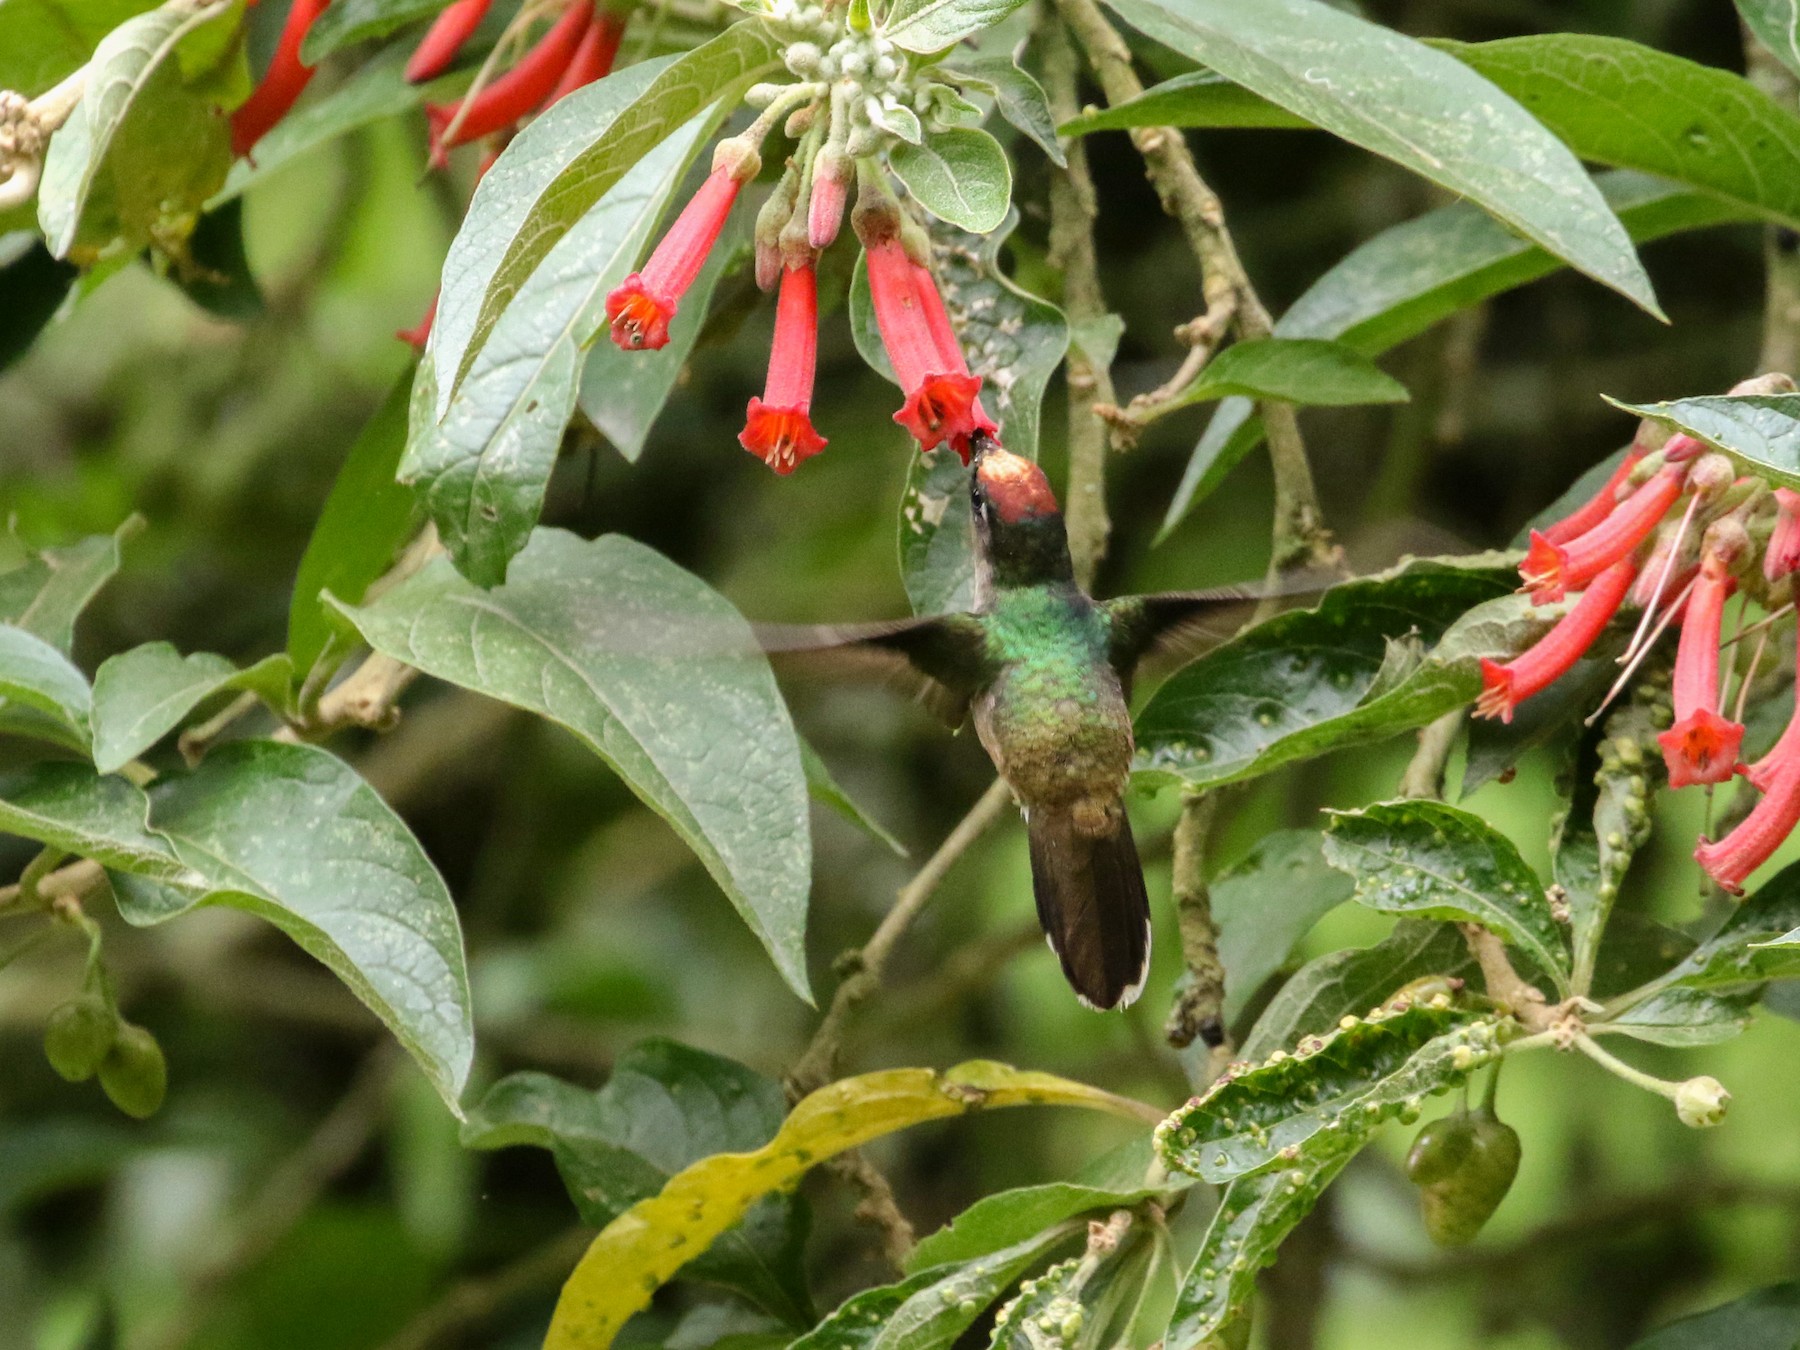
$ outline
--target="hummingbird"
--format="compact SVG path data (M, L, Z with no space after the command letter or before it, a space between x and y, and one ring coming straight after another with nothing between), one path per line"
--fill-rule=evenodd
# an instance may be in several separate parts
M1132 681L1141 659L1211 612L1257 596L1244 587L1094 600L1076 581L1063 515L1042 469L979 431L972 439L970 488L977 548L973 610L883 623L815 628L784 637L764 629L768 650L849 649L874 658L877 666L909 668L931 705L955 727L971 719L980 742L1015 796L1026 825L1037 917L1080 1002L1097 1010L1124 1009L1144 987L1151 947L1150 911L1144 876L1123 800L1135 749L1129 705Z

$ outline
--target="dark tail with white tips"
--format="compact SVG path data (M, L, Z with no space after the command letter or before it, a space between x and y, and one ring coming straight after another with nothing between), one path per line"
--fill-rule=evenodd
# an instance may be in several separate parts
M1065 807L1034 806L1026 815L1037 916L1068 980L1083 1003L1098 1010L1123 1009L1135 1000L1143 988L1150 952L1150 916L1144 877L1122 801L1109 811L1101 833L1083 833L1076 813Z

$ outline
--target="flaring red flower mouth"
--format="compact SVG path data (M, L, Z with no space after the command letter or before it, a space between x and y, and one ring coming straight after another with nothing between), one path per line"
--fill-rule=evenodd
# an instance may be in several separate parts
M1609 567L1631 554L1649 535L1681 494L1686 470L1667 467L1648 480L1589 531L1566 543L1557 543L1544 533L1534 531L1521 574L1536 603L1560 601L1569 590L1578 590Z
M981 379L971 374L935 374L927 377L913 390L894 419L915 437L922 451L930 451L948 440L967 463L969 438L978 430L992 430L992 424L983 416L977 417L977 398L981 385Z
M784 476L791 473L799 463L823 450L828 443L812 425L808 411L800 408L768 406L754 396L749 402L745 429L738 436L740 444L748 451L759 456L775 472Z
M681 298L692 285L722 231L744 179L755 173L754 156L740 157L733 166L715 158L715 167L659 242L640 272L634 272L607 296L606 307L613 342L624 350L655 350L667 345L669 322L674 318ZM721 151L733 143L721 142Z
M1550 685L1575 665L1613 618L1632 583L1636 570L1630 559L1615 564L1594 581L1565 616L1536 644L1509 663L1481 660L1483 687L1476 706L1477 715L1510 722L1517 705Z
M646 291L641 273L633 273L607 297L605 308L612 339L620 348L627 350L653 350L662 348L669 340L668 327L676 309L672 302L665 302Z
M1745 728L1709 709L1698 709L1657 737L1663 750L1671 788L1730 781L1739 767L1738 759Z

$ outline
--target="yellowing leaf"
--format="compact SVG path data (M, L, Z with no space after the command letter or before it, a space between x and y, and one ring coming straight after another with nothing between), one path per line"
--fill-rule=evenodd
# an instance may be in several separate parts
M621 1214L597 1236L561 1291L544 1350L605 1350L627 1319L648 1306L656 1290L738 1220L762 1195L794 1185L813 1164L908 1126L981 1109L1028 1105L1065 1105L1105 1111L1155 1124L1161 1114L1136 1102L1054 1075L1019 1070L990 1061L972 1061L942 1072L925 1069L885 1070L835 1082L799 1102L770 1143L750 1153L713 1155L673 1176L661 1191Z

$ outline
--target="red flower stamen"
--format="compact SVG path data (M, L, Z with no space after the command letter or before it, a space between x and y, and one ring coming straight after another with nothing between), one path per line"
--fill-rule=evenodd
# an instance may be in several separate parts
M1638 488L1598 525L1565 545L1553 543L1542 533L1533 531L1528 555L1519 570L1536 603L1560 601L1569 590L1579 589L1632 552L1651 532L1681 494L1685 470L1667 466Z
M1476 705L1477 715L1510 722L1517 705L1546 688L1575 665L1609 623L1620 606L1637 570L1629 558L1613 565L1594 580L1570 609L1543 638L1511 662L1502 664L1486 658L1481 661L1483 688Z
M1743 821L1717 844L1702 837L1693 855L1706 873L1727 892L1741 896L1744 881L1778 849L1800 822L1800 765L1789 759L1771 781L1767 791Z
M430 104L426 109L431 135L430 166L441 169L447 162L449 150L511 127L545 103L570 64L583 37L595 18L590 0L571 0L555 23L512 68L470 98L450 104Z
M405 69L405 78L410 83L418 84L434 79L448 67L485 18L493 0L454 0L435 19L411 55Z
M659 349L668 342L668 326L685 291L691 286L720 234L743 182L728 166L715 167L656 247L641 270L630 275L607 297L606 308L613 341L624 350Z
M267 71L248 99L230 115L233 155L244 156L285 116L311 80L314 68L301 63L300 47L307 32L329 0L292 0L277 46Z
M812 425L809 413L815 375L817 330L816 272L811 262L783 269L774 336L764 395L749 401L746 424L738 439L746 450L760 457L780 475L791 473L798 463L822 450L828 444Z
M1671 787L1726 782L1736 771L1744 727L1719 715L1720 657L1719 649L1723 606L1735 585L1724 562L1716 553L1708 552L1687 604L1678 646L1674 677L1674 726L1659 735Z
M1800 492L1785 488L1776 488L1773 493L1778 505L1777 518L1763 557L1764 576L1772 583L1800 569Z
M1617 493L1646 452L1634 443L1606 482L1586 503L1542 532L1542 537L1551 544L1564 544L1586 533L1602 522L1617 505Z
M586 31L569 64L545 105L550 107L567 95L604 77L611 72L625 29L624 21L616 15L603 11L598 13Z

